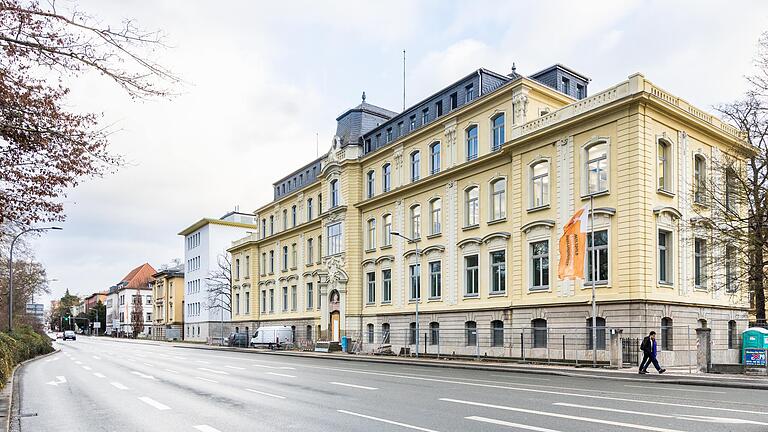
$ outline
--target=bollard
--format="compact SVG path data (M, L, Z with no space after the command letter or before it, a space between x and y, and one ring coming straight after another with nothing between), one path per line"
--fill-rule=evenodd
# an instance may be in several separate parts
M697 338L697 366L699 371L707 373L711 371L711 329L707 328L696 328Z

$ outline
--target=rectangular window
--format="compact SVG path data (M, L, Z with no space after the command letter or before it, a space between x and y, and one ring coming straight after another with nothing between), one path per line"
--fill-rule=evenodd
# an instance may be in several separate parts
M670 231L658 230L658 282L664 284L673 284L673 273L672 234Z
M475 297L479 295L479 262L478 255L464 256L465 272L465 296Z
M591 145L587 149L586 154L587 160L586 164L587 182L587 189L589 194L599 193L608 190L608 146L606 142L602 142Z
M586 95L585 88L583 85L579 84L577 84L577 99L583 99Z
M393 136L392 128L388 128L386 131L386 143L392 142Z
M314 253L313 244L313 239L311 238L307 240L307 244L306 263L307 265L311 265L313 262Z
M404 128L404 124L401 120L401 122L399 122L397 126L398 130L398 137L399 137L403 136L405 132Z
M562 92L566 94L570 94L570 81L568 78L564 77L562 79Z
M438 117L442 115L443 113L443 105L442 101L438 101L435 106L436 112L436 117Z
M371 171L367 173L366 182L367 198L371 198L374 196L375 192L375 171Z
M411 154L411 181L415 182L415 181L419 180L420 176L420 152L416 151Z
M245 278L249 278L250 274L250 259L249 255L246 255L245 258Z
M696 288L701 288L706 289L706 241L697 237L694 241L694 284Z
M261 293L261 311L262 313L266 313L267 299L266 294L266 290L262 290Z
M549 241L539 241L530 243L531 265L531 290L537 290L542 289L544 290L549 288L549 258L548 253Z
M374 304L376 300L375 274L374 272L370 272L366 274L367 284L367 304Z
M458 105L458 99L457 92L456 94L455 92L450 95L450 110L456 109Z
M469 85L465 87L465 103L467 103L471 102L474 98L474 88L472 84L469 84Z
M588 250L587 254L586 273L587 281L590 282L594 279L596 283L603 284L608 284L609 263L608 230L594 231L594 248L591 233L586 233Z
M372 219L367 222L367 249L376 249L376 219Z
M385 269L381 271L382 277L382 303L391 303L391 269Z
M298 286L294 285L291 288L291 310L296 312L297 308L297 287Z
M328 255L333 255L338 254L342 252L342 234L341 223L339 222L328 226L327 230L328 246Z
M491 267L491 294L496 294L506 292L506 267L505 250L495 251L490 253Z
M282 258L282 269L283 271L287 271L288 267L288 247L284 245L283 249Z
M383 219L384 226L383 227L383 246L391 246L392 216L390 215L385 215Z
M288 311L288 287L283 287L282 290L282 311L284 312Z
M431 212L431 235L441 234L441 199L437 198L430 202Z
M410 285L410 293L409 300L415 300L419 299L420 295L420 268L419 264L409 265Z
M275 302L274 289L270 289L269 292L269 311L270 313L274 313L275 307Z
M428 123L429 121L429 110L430 109L426 108L422 110L422 125L424 125Z
M245 292L245 313L248 314L250 313L250 292Z
M409 127L409 131L411 131L415 130L416 126L416 115L411 115L409 119L410 120Z
M318 253L317 262L318 264L322 262L322 236L318 236L317 245Z
M383 192L389 192L391 187L391 164L387 164L383 166L382 173L382 182Z
M441 261L429 262L430 282L430 299L436 299L441 297Z
M274 252L275 251L271 250L269 252L269 272L270 274L274 273Z
M309 281L306 285L306 291L307 289L306 295L307 309L309 310L313 309L314 296L313 283Z

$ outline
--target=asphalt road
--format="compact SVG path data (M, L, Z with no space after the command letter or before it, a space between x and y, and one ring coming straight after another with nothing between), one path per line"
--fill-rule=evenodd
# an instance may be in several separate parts
M537 431L768 431L767 391L672 385L586 378L448 369L213 351L81 337L76 341L58 342L62 352L28 364L19 370L18 406L20 415L11 430L15 432L96 431L230 432L241 431Z

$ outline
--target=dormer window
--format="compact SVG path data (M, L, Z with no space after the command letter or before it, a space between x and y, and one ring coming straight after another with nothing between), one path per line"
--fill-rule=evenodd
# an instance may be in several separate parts
M409 131L411 131L415 130L416 126L416 115L411 115L410 118L410 122Z
M586 97L585 87L583 85L579 84L576 85L577 93L577 99L582 99L585 97Z
M430 109L426 108L422 110L422 125L424 125L428 123L429 121L429 110Z
M438 101L435 106L436 110L436 117L438 117L442 115L443 113L443 105L442 101Z
M404 128L404 124L402 121L398 123L398 137L399 137L403 136L405 131Z
M367 153L371 152L372 151L371 144L371 139L366 139L364 143L364 152Z
M469 85L465 87L465 103L467 103L471 102L474 98L474 88L472 84L469 84Z
M458 105L458 101L457 92L456 94L455 92L450 95L450 110L456 109Z
M562 92L566 94L570 94L570 81L568 78L564 77L563 77L561 81L562 83Z
M384 142L388 143L392 141L393 137L392 128L388 128L386 131L386 141Z

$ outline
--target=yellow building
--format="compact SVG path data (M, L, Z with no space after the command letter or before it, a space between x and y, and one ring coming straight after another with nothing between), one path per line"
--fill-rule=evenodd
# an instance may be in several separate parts
M591 282L557 280L558 243L564 225L576 210L594 201L594 248L590 236L586 275L595 275L598 324L636 334L655 328L692 329L704 325L733 334L746 326L748 297L718 266L729 261L727 251L709 247L711 234L701 222L708 205L701 199L703 179L725 180L726 174L711 168L726 160L741 161L747 151L736 129L653 84L639 73L593 96L587 96L588 79L560 64L526 77L513 72L507 76L480 69L398 114L364 102L337 118L337 132L329 153L274 184L275 200L255 210L260 230L231 247L233 261L251 255L247 277L235 273L233 296L249 303L233 312L233 320L255 327L272 324L295 325L298 340L337 339L345 333L369 348L389 343L395 348L414 344L416 298L420 296L419 338L437 335L457 353L475 353L475 345L483 344L488 355L517 355L512 347L520 342L532 357L550 355L547 338L556 327L583 337L591 316ZM738 354L729 341L729 356ZM419 242L407 242L392 231ZM672 329L664 336L672 345Z
M152 290L153 308L152 334L153 338L159 340L174 339L183 340L184 308L184 268L180 265L176 267L164 269L152 275L154 279L150 284Z

